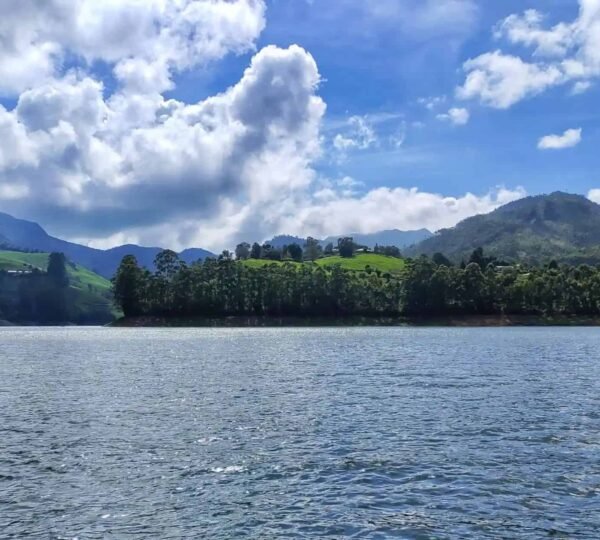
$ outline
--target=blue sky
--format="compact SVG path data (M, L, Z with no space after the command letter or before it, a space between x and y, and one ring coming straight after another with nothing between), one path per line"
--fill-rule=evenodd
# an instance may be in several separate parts
M183 3L131 0L103 5L86 0L47 3L47 14L35 15L33 0L25 0L0 27L0 37L10 45L0 63L0 102L5 108L0 120L16 145L0 162L0 209L43 222L51 231L94 245L107 246L126 241L221 248L243 239L260 239L279 233L324 235L389 228L440 228L523 195L561 190L597 196L599 134L596 108L600 59L593 46L600 35L600 3L596 0L221 0L187 0ZM51 30L49 20L62 30Z
M423 32L397 30L404 24L410 27L410 13L398 14L406 23L361 20L360 13L326 0L303 1L272 0L268 3L267 26L258 41L258 48L271 44L283 47L296 43L308 50L316 60L323 79L319 92L327 104L324 132L332 135L349 116L394 115L398 117L374 127L383 138L396 134L404 134L404 143L400 148L378 147L350 153L342 163L327 154L317 167L326 175L341 176L349 175L365 183L366 188L379 185L413 187L459 196L466 191L480 193L498 185L510 187L522 186L531 194L562 190L586 193L600 182L597 174L600 134L598 129L597 90L571 97L568 87L560 87L519 103L507 110L499 110L455 99L454 92L464 79L463 62L490 50L525 51L521 46L506 46L492 34L494 26L509 15L531 8L546 14L549 25L577 18L579 6L575 0L498 0L473 2L473 12L464 22L449 27L442 17ZM210 68L210 73L188 73L182 77L174 96L193 101L211 95L236 82L248 63L252 53L230 58ZM583 129L583 140L576 148L560 152L540 152L537 148L538 139L549 133L561 133L574 126ZM468 107L472 115L468 125L459 127L437 120L436 116L452 106ZM418 100L442 96L446 100L431 112Z

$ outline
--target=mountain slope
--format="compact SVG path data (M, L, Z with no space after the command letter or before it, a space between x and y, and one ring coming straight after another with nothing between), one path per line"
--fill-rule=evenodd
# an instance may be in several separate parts
M142 266L152 269L155 256L160 252L161 248L149 248L133 245L121 246L107 250L100 250L65 241L48 235L42 227L35 223L24 220L17 219L7 214L0 213L0 246L7 249L9 248L31 250L43 252L63 252L69 260L90 269L106 278L111 278L114 274L124 255L134 255ZM181 258L188 263L211 256L211 252L200 249L193 249L184 251Z
M408 255L443 253L455 261L467 258L474 249L482 246L486 253L508 261L516 261L538 264L554 260L571 263L600 263L600 206L579 195L557 192L552 194L525 198L508 204L487 215L481 215L466 219L453 228L440 231L433 237L422 242L407 251Z
M111 285L110 281L79 265L68 263L67 270L69 277L69 287L68 294L73 320L81 324L104 324L110 322L119 315L113 305ZM0 311L5 311L9 305L13 304L12 312L19 301L19 283L18 276L2 275L1 272L38 270L45 272L48 265L49 253L29 253L5 251L0 251Z

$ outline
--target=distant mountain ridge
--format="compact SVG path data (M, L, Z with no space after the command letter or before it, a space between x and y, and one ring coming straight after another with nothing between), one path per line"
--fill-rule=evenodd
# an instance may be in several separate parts
M433 236L433 233L426 229L422 229L411 231L403 231L396 229L392 230L386 230L370 234L353 233L331 236L319 241L322 246L332 243L336 245L339 238L346 237L352 237L355 243L366 246L372 249L377 245L384 246L395 246L402 250L406 248ZM266 242L276 248L282 248L283 246L295 243L302 246L306 243L306 238L289 235L279 235Z
M158 247L143 247L135 245L120 246L106 250L97 249L62 240L48 235L44 229L36 223L15 218L5 213L0 213L0 246L6 249L14 248L44 252L62 252L73 262L89 269L106 278L112 278L124 255L133 255L137 258L140 265L152 269L154 258L163 249ZM188 249L180 254L180 258L188 263L215 255L210 252L202 249Z
M422 229L410 231L403 231L396 229L391 230L385 230L370 234L353 233L344 235L331 236L322 241L325 243L333 242L335 246L338 239L342 236L352 237L357 244L363 245L373 249L376 245L383 246L395 246L402 250L424 240L433 236L432 232L426 229Z
M456 227L439 231L436 235L409 249L406 254L412 256L424 254L429 256L440 252L457 262L468 257L476 247L483 247L486 253L508 261L541 264L554 260L574 264L585 263L600 264L600 206L583 196L559 192L548 195L541 195L524 198L505 205L488 214L471 217L459 223Z

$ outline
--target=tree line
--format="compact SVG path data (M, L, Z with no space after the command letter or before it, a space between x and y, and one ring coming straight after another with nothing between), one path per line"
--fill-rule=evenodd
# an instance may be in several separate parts
M600 315L600 269L585 265L574 267L551 264L542 268L527 268L519 266L506 266L484 256L483 250L476 250L469 262L454 267L441 253L431 259L424 257L408 260L404 273L394 274L370 268L359 272L345 269L338 265L328 268L309 263L301 265L289 263L267 265L257 269L227 254L190 265L183 263L173 251L164 251L157 256L155 273L141 268L133 255L124 258L113 280L115 301L126 316L198 317L250 316L299 317L380 317L513 314L548 315Z
M352 237L340 237L335 247L332 241L323 246L320 241L308 236L303 246L293 243L279 247L274 246L268 242L263 244L242 242L236 246L234 253L236 260L249 260L247 259L282 261L287 260L297 262L314 261L320 258L336 255L346 258L352 258L358 250L370 251L368 247L356 243ZM382 246L376 245L372 252L401 259L401 251L395 246Z

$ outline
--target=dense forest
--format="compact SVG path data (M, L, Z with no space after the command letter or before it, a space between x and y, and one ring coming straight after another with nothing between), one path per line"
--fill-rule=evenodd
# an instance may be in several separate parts
M457 315L490 315L494 314L600 316L600 269L584 265L576 267L562 266L552 263L544 267L505 266L501 262L486 258L480 248L461 266L453 266L447 258L440 254L408 260L403 273L388 273L370 268L360 271L347 270L339 266L325 268L313 263L275 263L256 268L232 257L227 251L217 259L210 259L190 265L183 263L173 251L163 251L155 260L156 271L152 273L140 267L133 255L124 258L113 281L116 302L126 316L191 317L254 316L289 317L423 317Z

